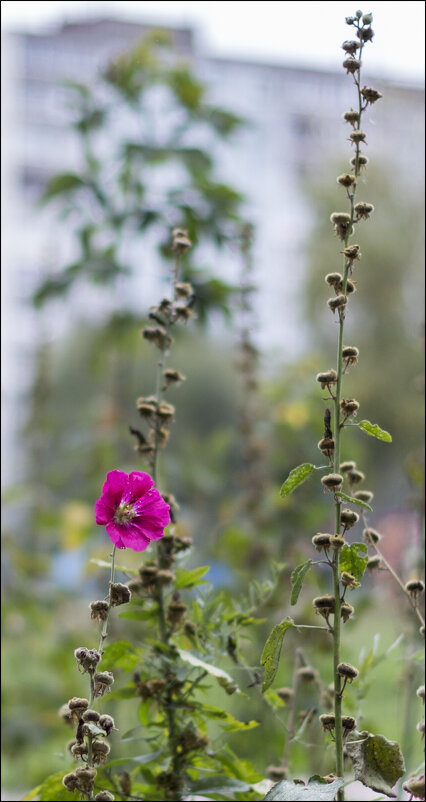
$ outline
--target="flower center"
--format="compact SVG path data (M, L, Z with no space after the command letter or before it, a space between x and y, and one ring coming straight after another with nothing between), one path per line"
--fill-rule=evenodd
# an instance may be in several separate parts
M137 514L134 509L133 504L129 503L123 503L118 506L114 515L114 520L120 524L124 524L132 520Z

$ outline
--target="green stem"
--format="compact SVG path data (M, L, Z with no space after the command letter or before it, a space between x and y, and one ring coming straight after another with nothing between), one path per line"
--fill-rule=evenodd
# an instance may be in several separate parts
M111 609L110 599L111 593L111 586L114 582L115 570L115 561L116 547L115 544L113 550L111 554L111 571L109 589L109 605L106 618L103 623L101 631L99 646L98 651L102 656L103 650L103 645L105 640L107 636L107 631L109 618L109 614Z

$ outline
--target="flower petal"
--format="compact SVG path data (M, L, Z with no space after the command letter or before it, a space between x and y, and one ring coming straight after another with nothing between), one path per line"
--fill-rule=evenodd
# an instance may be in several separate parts
M95 520L98 525L104 525L113 520L116 507L107 497L103 496L95 502Z
M124 548L129 548L137 552L144 551L149 546L150 540L140 529L131 522L123 525L114 524L115 534L114 536L119 536Z
M117 548L121 549L126 547L122 539L122 533L121 531L123 528L114 523L108 523L106 526L106 530L108 535Z
M131 493L132 501L136 501L146 494L154 485L153 479L151 477L148 473L134 471L129 474L128 480L130 493Z
M128 476L124 471L114 470L107 473L107 477L102 489L102 496L106 495L110 499L118 504L127 485L128 481Z

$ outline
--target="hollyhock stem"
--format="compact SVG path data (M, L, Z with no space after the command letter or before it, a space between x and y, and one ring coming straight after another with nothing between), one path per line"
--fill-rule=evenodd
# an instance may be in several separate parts
M109 605L106 618L103 624L100 637L99 649L98 650L102 656L103 650L103 644L107 636L107 631L108 625L109 615L111 608L110 597L111 599L111 586L114 582L115 568L115 563L116 547L114 544L113 550L111 554L111 573L109 587L109 593L108 597Z

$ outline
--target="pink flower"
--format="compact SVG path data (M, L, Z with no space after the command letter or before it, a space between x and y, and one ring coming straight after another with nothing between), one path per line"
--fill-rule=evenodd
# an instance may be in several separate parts
M108 472L106 481L102 489L102 494L95 504L96 521L97 525L104 525L109 536L115 545L119 548L129 548L135 551L144 551L152 540L158 540L163 536L165 527L170 523L170 508L155 487L152 479L149 474L135 471L128 475L122 471L115 470Z

